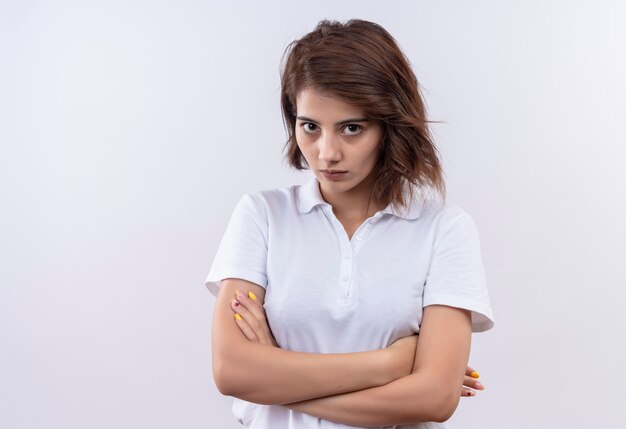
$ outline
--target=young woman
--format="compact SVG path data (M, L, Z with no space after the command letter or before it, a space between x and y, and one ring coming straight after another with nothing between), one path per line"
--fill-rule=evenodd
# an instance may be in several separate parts
M324 20L315 30L288 46L282 72L282 110L289 137L286 147L289 164L298 169L310 168L313 176L304 185L248 193L241 198L230 220L205 284L217 296L212 331L213 375L220 392L236 397L233 410L240 422L250 428L298 428L388 427L423 428L440 427L454 412L461 397L483 388L477 381L478 374L467 366L472 333L491 329L493 320L482 263L478 232L472 218L458 206L446 203L443 176L438 154L430 134L424 106L412 68L393 38L379 24L353 19L344 24Z

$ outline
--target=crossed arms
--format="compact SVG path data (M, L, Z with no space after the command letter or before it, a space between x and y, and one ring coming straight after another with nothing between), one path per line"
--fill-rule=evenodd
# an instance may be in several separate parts
M357 353L325 354L292 352L275 347L265 321L262 306L265 290L258 285L241 279L226 279L222 281L214 312L212 339L212 359L214 379L221 393L256 403L281 405L331 421L355 426L379 426L430 421L442 422L448 420L458 405L469 357L471 338L470 311L442 305L433 305L424 308L419 340L415 336L400 340L385 349ZM246 296L250 290L258 298L253 301ZM234 318L235 310L243 316L242 321Z

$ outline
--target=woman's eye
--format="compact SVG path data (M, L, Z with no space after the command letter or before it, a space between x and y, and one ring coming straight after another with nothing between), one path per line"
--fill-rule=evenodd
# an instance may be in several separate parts
M310 133L314 132L317 126L316 124L310 123L304 123L303 126L305 132Z
M349 124L343 129L347 130L348 134L348 135L352 135L352 136L360 134L361 130L362 132L362 127L358 125L354 124Z

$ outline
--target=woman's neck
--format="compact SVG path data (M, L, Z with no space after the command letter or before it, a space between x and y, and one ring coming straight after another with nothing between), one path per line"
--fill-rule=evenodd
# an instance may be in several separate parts
M334 214L339 218L353 220L365 220L383 208L377 207L372 198L372 193L373 183L364 181L349 191L340 193L326 193L320 185L320 192L324 200L332 206Z

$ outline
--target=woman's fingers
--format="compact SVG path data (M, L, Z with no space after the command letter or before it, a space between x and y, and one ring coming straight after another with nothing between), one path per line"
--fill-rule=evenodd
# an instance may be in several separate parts
M477 379L472 376L465 375L463 385L461 388L461 396L467 396L469 397L476 396L476 390L484 390L484 386ZM470 374L474 370L468 371Z
M251 341L258 342L258 338L254 332L246 321L240 313L235 313L234 316L236 323L247 339Z
M461 396L476 396L476 390L485 390L485 386L477 379L481 376L475 369L468 365L465 373L465 377L463 377L463 387L461 387Z
M484 390L485 388L484 386L478 379L480 376L478 372L473 368L471 366L467 366L466 372L464 378L462 396L473 396L477 393L475 391L467 388L470 387L474 389L480 390Z
M242 304L259 322L265 322L265 312L260 301L253 292L249 292L245 295L237 290L236 295L236 300Z
M475 378L469 376L465 376L463 385L469 387L480 390L484 390L485 388L483 384Z
M247 309L240 305L238 301L233 299L231 302L231 308L235 314L234 315L237 324L248 339L249 340L257 342L261 342L255 328L255 319Z
M476 395L476 392L470 389L463 387L461 391L461 396L464 396L471 397Z
M464 373L468 376L475 378L479 378L479 373L471 367L469 366L467 366L466 373Z
M239 291L236 291L236 298L231 303L231 307L234 312L238 312L247 323L249 327L255 334L259 343L276 346L276 343L272 335L265 316L265 312L260 302L252 292L248 292L248 295L245 295Z

